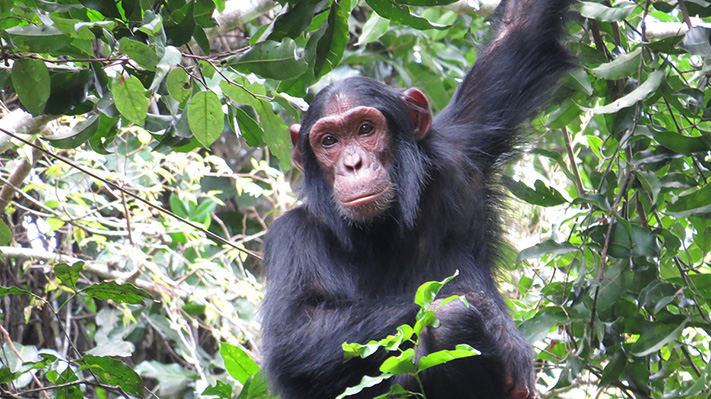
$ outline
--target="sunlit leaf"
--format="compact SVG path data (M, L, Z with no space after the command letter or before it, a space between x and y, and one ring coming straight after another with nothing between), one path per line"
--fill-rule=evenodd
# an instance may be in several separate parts
M113 281L104 281L90 286L81 290L81 292L99 300L111 300L118 303L127 303L139 305L144 303L144 299L153 299L151 295L146 291L128 283L120 284Z
M622 21L631 15L636 6L634 5L625 5L621 7L609 7L602 4L589 2L581 2L582 7L580 12L582 16L604 22Z
M314 64L314 74L318 77L333 69L339 64L347 45L349 35L348 32L348 25L347 16L340 7L337 2L334 2L330 9L327 28L317 45L316 58Z
M416 293L414 302L419 305L424 309L427 309L432 303L435 299L437 295L444 285L453 279L460 273L458 271L453 275L448 277L441 281L433 281L427 282L421 285L418 289Z
M294 39L305 31L313 19L315 14L322 9L328 0L318 0L316 1L307 1L293 2L284 7L283 12L273 21L272 32L268 35L268 40L272 40L278 42L287 37Z
M0 245L6 245L11 243L13 237L12 232L5 222L1 219L0 220Z
M408 6L394 0L366 0L366 3L377 13L381 16L390 20L398 24L407 25L420 30L433 29L446 29L447 26L432 23L427 20L412 13Z
M391 374L384 373L377 376L373 377L366 375L363 376L360 383L355 386L347 388L343 393L339 395L336 399L342 399L357 394L363 390L377 385L384 381L393 377L393 375Z
M376 40L386 33L389 26L390 20L380 17L377 13L373 13L363 27L362 32L357 43L357 46L364 46Z
M665 69L661 68L647 76L647 80L634 90L623 97L607 105L593 109L593 112L597 114L605 114L617 112L624 108L630 107L634 105L639 101L643 100L658 88L665 75Z
M711 44L709 40L711 29L699 26L692 26L684 36L681 47L682 47L690 54L702 56L711 56Z
M187 100L190 94L189 78L186 72L181 68L173 68L168 74L165 81L166 88L171 96L177 101L181 103Z
M642 51L642 47L638 47L633 51L629 53L620 55L612 61L591 69L590 72L597 77L610 80L622 79L637 71L639 67L640 58Z
M155 50L144 43L124 37L120 41L119 50L130 57L133 60L140 66L148 70L154 70L160 59Z
M425 356L420 359L417 370L419 372L431 367L449 362L453 360L479 355L482 353L468 345L461 344L456 346L456 349L452 350L443 350L432 353Z
M43 139L47 140L55 147L63 149L72 149L84 144L88 141L97 133L100 123L100 117L98 114L92 116L88 119L78 124L72 129L65 133L48 136L44 136Z
M125 392L136 395L142 394L143 390L141 386L142 382L141 378L131 367L119 360L108 357L101 357L88 355L83 358L82 364L82 368L87 368L91 370L94 375L98 376L101 382L112 385L121 387Z
M568 242L559 243L552 240L547 240L531 247L521 250L517 256L516 263L519 263L525 260L539 258L547 254L552 254L561 255L577 251L580 249Z
M291 38L285 38L280 42L270 41L270 40L256 44L252 49L232 64L237 70L246 73L254 73L263 77L281 80L287 79L299 76L305 72L307 68L306 62L302 59L298 59L296 55L296 44Z
M220 343L220 353L225 363L225 366L229 374L238 381L245 383L249 377L254 376L259 371L259 367L255 361L241 348L227 343Z
M188 120L191 129L196 139L200 142L203 147L207 148L219 137L223 130L224 126L224 116L221 103L216 94L210 91L202 91L195 94L190 101L187 108Z
M685 320L679 324L668 324L656 323L646 328L643 334L641 334L639 339L628 349L633 356L639 357L646 356L659 350L669 343L677 339L681 334L686 325L688 320Z
M147 94L145 88L138 78L133 75L128 78L118 78L113 80L111 85L116 107L123 116L130 121L138 125L142 125L147 114L148 102Z
M55 275L60 281L73 289L76 288L76 283L80 275L84 268L84 262L78 262L70 266L64 263L58 264L54 266L53 270Z

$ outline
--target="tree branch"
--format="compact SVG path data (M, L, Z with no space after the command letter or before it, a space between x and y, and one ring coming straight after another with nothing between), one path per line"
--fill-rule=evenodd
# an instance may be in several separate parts
M8 258L21 259L41 260L72 264L78 262L84 262L83 271L105 280L117 280L126 281L159 297L163 295L178 296L185 298L190 297L188 292L178 288L167 288L166 286L155 283L137 279L138 271L122 272L111 270L107 264L103 263L87 261L71 256L56 253L44 250L18 247L0 246L0 255Z

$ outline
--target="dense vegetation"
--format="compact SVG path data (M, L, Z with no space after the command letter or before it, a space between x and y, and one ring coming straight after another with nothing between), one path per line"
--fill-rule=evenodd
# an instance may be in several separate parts
M259 303L263 293L260 265L261 240L270 221L298 202L288 183L298 184L298 173L290 170L290 145L286 126L296 121L313 94L330 81L353 75L367 75L397 87L417 86L427 93L436 112L442 108L477 55L476 45L487 38L488 19L451 0L279 0L283 2L232 0L243 13L233 26L210 17L225 15L223 0L0 0L0 344L0 397L173 397L266 398L265 381L259 371ZM500 282L521 330L537 349L538 385L543 397L613 397L646 398L707 397L711 378L711 89L711 3L704 0L621 1L579 2L571 12L568 44L581 66L564 78L550 109L534 121L529 150L501 181L509 191L511 255Z

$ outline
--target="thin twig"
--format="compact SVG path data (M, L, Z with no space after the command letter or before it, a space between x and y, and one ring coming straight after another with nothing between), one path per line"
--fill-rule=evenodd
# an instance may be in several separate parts
M88 170L76 164L70 160L58 154L55 154L22 138L17 135L0 127L0 131L31 147L40 151L96 179L134 199L165 214L182 222L203 233L210 238L218 242L229 246L261 261L263 257L257 252L242 248L218 235L213 233L201 226L143 198L127 190L113 182L103 178Z

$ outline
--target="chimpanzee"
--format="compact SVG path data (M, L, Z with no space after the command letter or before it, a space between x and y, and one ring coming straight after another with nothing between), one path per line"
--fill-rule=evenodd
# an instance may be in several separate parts
M532 350L511 321L494 279L495 264L502 245L498 212L501 196L495 182L500 167L520 142L520 126L532 117L561 74L571 67L571 57L559 42L568 0L504 0L495 14L494 35L458 89L449 105L433 120L425 95L414 87L401 92L367 78L355 77L335 83L318 93L301 123L290 128L295 146L293 160L304 171L304 205L286 213L273 224L266 239L267 294L263 304L263 361L270 380L283 399L331 399L359 382L364 375L379 375L378 367L389 354L383 351L365 359L344 360L342 342L365 342L395 333L396 326L414 322L418 307L413 302L415 291L425 281L441 280L459 271L459 275L446 285L440 295L464 294L471 306L459 301L449 302L435 313L442 325L424 331L419 355L467 343L480 350L482 355L454 361L426 370L421 380L428 399L488 398L535 398ZM358 395L367 399L386 392L394 382L419 391L415 382L398 376Z

